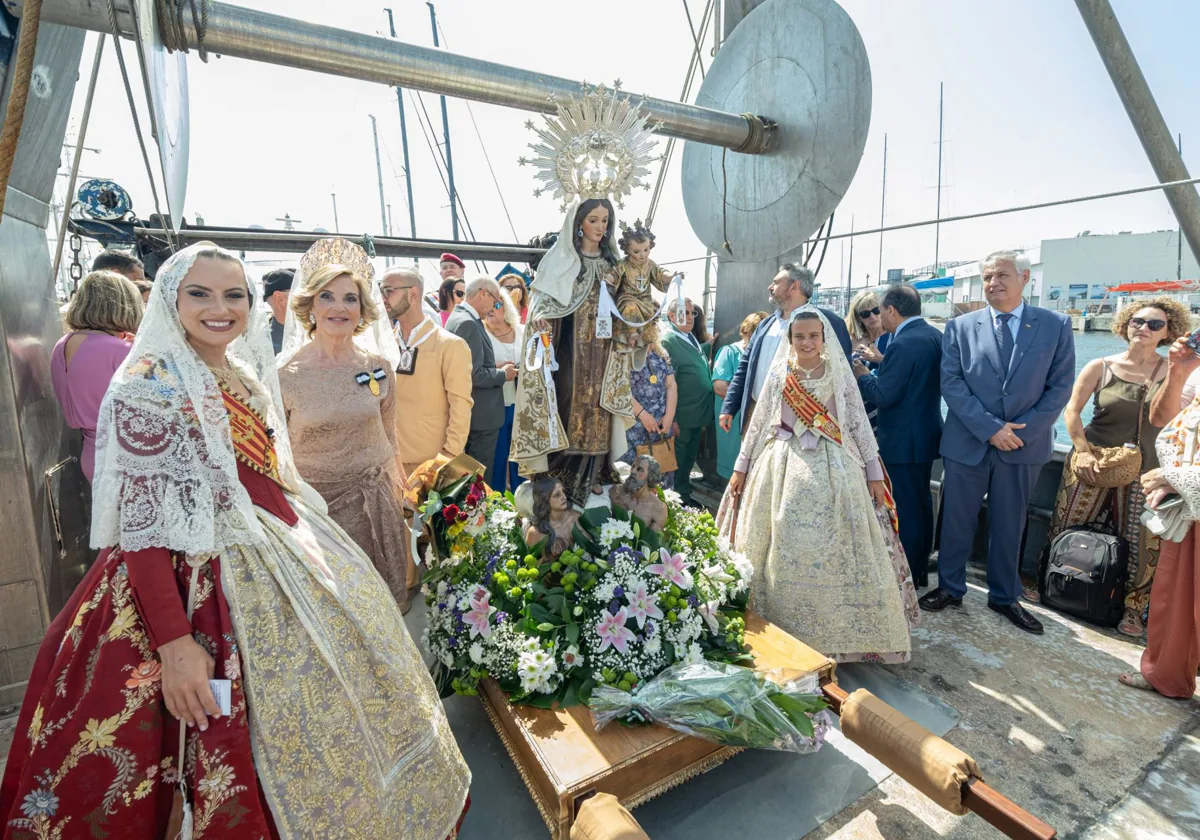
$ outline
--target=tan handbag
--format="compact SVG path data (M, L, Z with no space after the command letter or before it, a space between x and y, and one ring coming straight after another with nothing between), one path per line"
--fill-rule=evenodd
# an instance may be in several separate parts
M651 439L650 443L637 446L636 450L637 456L646 455L655 459L663 475L674 471L679 467L675 454L675 438L665 438Z
M1090 447L1091 453L1097 460L1097 479L1093 481L1079 481L1104 490L1125 486L1138 479L1142 472L1142 455L1140 447L1140 439L1145 401L1150 387L1163 363L1160 359L1149 380L1142 388L1138 406L1138 421L1137 430L1133 442L1113 447ZM1105 376L1108 372L1108 365L1105 361L1103 374L1093 396L1094 404L1098 399L1098 394L1104 384ZM1078 452L1073 450L1067 467L1077 476L1076 469Z

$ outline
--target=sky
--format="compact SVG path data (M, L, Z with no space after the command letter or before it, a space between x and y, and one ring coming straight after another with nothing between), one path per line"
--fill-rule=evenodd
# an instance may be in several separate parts
M872 109L869 137L856 175L837 212L835 232L877 227L880 220L884 134L888 143L885 223L933 219L937 205L938 85L944 83L943 216L1153 184L1153 172L1073 2L1061 0L844 0L843 6L861 33L872 68ZM334 228L332 193L336 193L338 230L352 234L382 232L371 116L378 120L384 189L396 236L409 233L396 92L387 86L215 56L205 65L194 53L188 58L191 142L186 215L215 225L279 227L286 212L304 228ZM594 83L621 79L625 90L678 100L693 45L682 0L576 6L556 0L442 0L436 5L444 46L462 54ZM532 140L525 112L449 99L448 106L457 193L478 241L521 242L562 225L556 201L533 196L532 169L516 165ZM1194 106L1200 83L1200 4L1192 0L1111 0L1172 134L1182 133L1184 158L1194 176L1200 168L1200 110ZM940 260L971 260L998 248L1037 246L1041 240L1091 233L1156 230L1177 227L1165 198L1158 192L941 226ZM81 175L114 178L131 193L138 216L149 217L154 208L111 43L103 64L87 139ZM823 286L876 284L881 269L925 267L934 260L934 228L855 237L851 275L849 239L831 243L819 280ZM450 239L448 198L421 127L421 106L406 96L417 235ZM242 5L364 33L388 35L384 0L240 0ZM666 263L705 255L683 212L678 144L655 220L656 261ZM416 0L392 0L399 40L424 45L432 43L428 6ZM68 136L77 132L95 37L85 47ZM650 193L638 192L619 215L626 222L645 215ZM699 292L704 263L684 264L689 291ZM440 138L439 98L424 93L424 106ZM705 0L689 0L693 20L699 21ZM126 61L136 75L136 52L126 41ZM428 285L436 280L436 265L421 264Z

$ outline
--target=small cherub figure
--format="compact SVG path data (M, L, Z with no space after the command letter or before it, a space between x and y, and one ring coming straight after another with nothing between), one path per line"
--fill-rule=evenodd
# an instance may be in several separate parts
M553 477L543 477L532 482L533 495L532 516L526 523L525 540L531 547L550 535L551 539L544 555L546 560L555 560L574 543L573 529L581 514L574 510L565 492L561 481Z
M653 234L638 218L632 227L622 224L622 235L617 244L626 256L615 266L616 288L616 306L624 319L644 326L634 327L619 321L614 326L613 337L619 349L631 350L644 348L657 342L657 314L659 309L650 292L651 285L661 292L666 292L673 276L648 258L656 240Z
M644 521L651 531L660 532L665 528L668 516L667 504L659 498L657 492L661 478L661 471L657 460L648 455L640 455L635 458L630 475L622 484L612 487L610 491L610 498L612 502Z

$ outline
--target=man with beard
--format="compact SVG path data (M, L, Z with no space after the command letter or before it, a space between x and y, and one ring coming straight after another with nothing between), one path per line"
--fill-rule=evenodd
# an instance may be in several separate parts
M647 455L636 456L630 475L621 485L615 486L610 490L610 498L613 504L619 506L644 521L651 531L660 532L665 528L668 516L668 509L666 503L660 499L657 492L661 476L660 467L656 460Z
M471 353L465 341L442 328L422 308L423 281L415 268L397 266L385 271L380 280L380 290L401 351L396 390L397 452L407 475L440 454L452 459L464 452L469 431L472 409ZM419 585L419 576L410 557L408 580L409 588Z
M752 336L729 385L718 421L721 428L728 433L731 429L733 417L742 412L742 429L748 428L754 404L770 370L777 349L787 332L792 313L809 302L815 293L814 274L809 268L792 263L784 263L767 289L776 312L762 321ZM849 360L852 352L850 337L843 319L831 310L819 309L830 323L835 335L825 337L826 346L838 343Z

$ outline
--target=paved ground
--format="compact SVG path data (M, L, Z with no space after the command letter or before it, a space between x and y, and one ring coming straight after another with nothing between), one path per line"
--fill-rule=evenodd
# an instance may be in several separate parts
M1022 806L1054 825L1062 837L1086 840L1168 840L1200 837L1200 716L1196 700L1176 701L1118 685L1115 674L1136 666L1142 647L1039 608L1032 608L1046 626L1045 636L1023 634L986 608L986 592L973 584L962 609L926 616L914 635L914 656L911 665L887 669L948 702L961 716L959 726L945 737L977 759L988 782ZM808 836L814 840L918 840L922 838L984 838L1002 836L975 816L959 818L944 813L894 775Z

